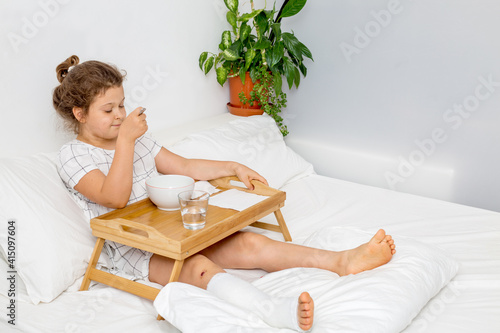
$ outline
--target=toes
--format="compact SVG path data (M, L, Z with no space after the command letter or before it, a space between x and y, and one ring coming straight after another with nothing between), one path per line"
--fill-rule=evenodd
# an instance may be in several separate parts
M391 235L386 235L382 241L380 243L384 242L388 244L389 246L393 246L394 244L394 240L393 240Z
M313 321L313 319L312 318L308 318L306 319L302 319L300 323L299 322L299 327L303 330L308 330L312 327Z
M308 318L300 318L299 323L298 323L300 328L303 330L307 331L311 328L313 324L313 320L312 316Z
M313 311L311 310L306 311L302 310L297 313L297 317L299 322L304 322L304 319L313 318Z
M375 235L372 239L372 241L379 243L384 243L388 245L393 256L396 253L394 241L391 235L386 235L384 230L380 229Z
M393 241L390 244L389 242L389 247L391 251L391 253L393 256L396 252L395 247L396 249L396 246Z
M311 296L307 292L303 292L299 297L298 319L300 328L306 331L312 327L314 312L314 303Z
M308 292L303 292L299 297L299 303L310 303L312 302L312 298Z
M299 303L299 305L301 313L307 312L311 310L310 304L308 303Z
M386 236L385 231L383 229L379 229L376 234L372 237L372 241L374 241L378 243L380 243L385 240Z

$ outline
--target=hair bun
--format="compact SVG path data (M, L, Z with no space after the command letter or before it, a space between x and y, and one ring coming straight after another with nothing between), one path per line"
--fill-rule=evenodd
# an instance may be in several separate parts
M62 83L66 76L68 75L70 68L79 64L79 60L78 56L74 55L72 55L63 62L56 67L56 72L57 78L60 83Z

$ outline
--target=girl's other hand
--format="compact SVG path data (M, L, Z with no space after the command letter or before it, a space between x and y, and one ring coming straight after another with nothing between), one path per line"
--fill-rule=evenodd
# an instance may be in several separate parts
M128 115L121 125L119 135L129 139L135 141L136 139L145 134L148 128L146 117L145 113L140 114L142 107L138 107Z
M253 183L252 185L251 180L257 180L265 184L266 185L268 185L267 180L262 176L255 171L241 164L238 164L235 170L235 173L238 178L243 182L248 189L253 190L254 188Z

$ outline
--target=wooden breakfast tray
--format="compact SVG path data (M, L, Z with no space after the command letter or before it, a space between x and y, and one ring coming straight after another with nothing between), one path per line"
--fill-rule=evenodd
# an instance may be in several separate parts
M223 191L233 188L251 193L268 196L268 198L244 210L240 211L208 205L205 228L197 230L189 230L183 227L180 211L167 211L159 210L148 198L92 219L91 224L92 232L97 239L90 261L81 286L80 290L88 290L91 280L111 286L151 300L155 299L160 290L156 288L120 277L95 268L105 241L108 240L161 255L175 260L174 267L170 277L169 282L177 281L185 259L249 225L282 233L286 241L292 240L280 210L284 205L286 196L285 192L271 188L258 181L251 181L255 187L253 191L229 184L231 180L239 181L237 177L223 177L209 182ZM278 225L260 222L257 220L274 212Z

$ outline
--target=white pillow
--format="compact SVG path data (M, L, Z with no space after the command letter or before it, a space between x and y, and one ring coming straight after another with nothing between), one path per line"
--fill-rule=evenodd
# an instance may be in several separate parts
M27 302L31 302L27 292L26 287L22 279L15 275L13 281L10 278L12 274L10 273L6 273L6 278L0 279L0 294L5 296L9 299L15 299L16 301ZM6 260L3 256L3 251L0 251L0 272L9 272L12 270ZM11 282L15 283L13 287Z
M277 189L287 183L305 176L314 173L313 166L302 158L286 145L280 132L274 120L266 114L260 116L242 117L212 129L192 134L174 145L165 147L175 153L187 158L194 158L236 161L253 169L266 178L270 186Z
M54 154L39 154L29 157L6 159L0 159L0 220L3 226L0 232L0 245L5 255L8 249L7 221L15 219L15 269L25 284L29 297L34 304L41 302L50 302L62 292L84 273L96 239L92 236L88 220L66 189L57 172ZM2 288L1 293L6 293Z
M389 333L402 331L420 311L430 299L444 287L458 271L458 263L440 249L413 239L394 236L398 251L389 263L375 269L354 275L340 277L336 274L325 270L310 268L294 268L268 274L252 283L257 287L272 296L297 296L303 291L308 291L315 301L315 316L312 332L353 332ZM203 332L245 332L252 328L260 331L273 331L252 313L246 313L242 310L220 300L208 292L185 284L167 284L160 293L154 303L157 310L162 316L182 331L195 331L203 328ZM338 251L355 247L369 240L373 234L353 229L334 227L316 232L305 241L304 245Z

